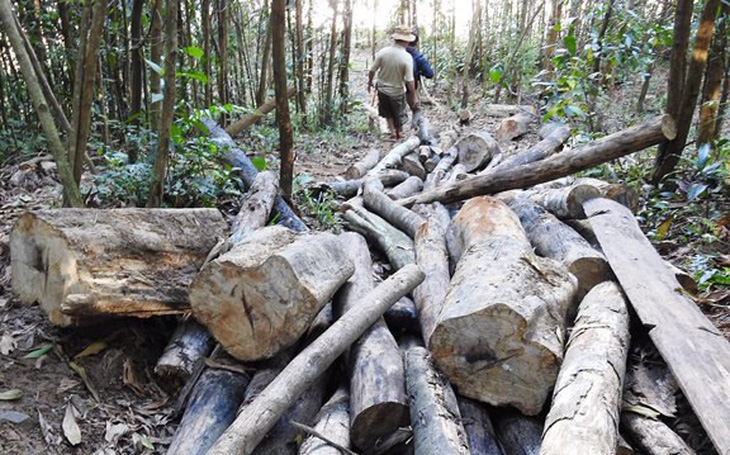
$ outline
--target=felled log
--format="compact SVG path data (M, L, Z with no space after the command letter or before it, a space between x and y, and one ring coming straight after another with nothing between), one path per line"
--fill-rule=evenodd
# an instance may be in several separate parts
M464 248L435 327L428 340L428 346L438 366L463 395L498 406L512 405L530 416L539 413L556 379L562 357L566 319L571 308L578 281L563 266L555 261L536 256L517 217L505 204L494 198L480 197L466 202L452 222Z
M625 207L611 200L601 198L590 200L584 203L586 213L612 269L642 323L649 328L649 336L668 365L696 414L719 453L730 447L730 407L726 406L730 399L730 343L707 318L693 301L678 291L680 285L661 257L643 234L632 213Z
M251 187L258 172L258 170L245 153L239 148L237 144L226 131L221 128L216 122L210 119L204 118L201 121L209 132L210 138L220 149L224 151L221 155L221 160L235 169L247 189ZM278 224L282 225L298 232L308 231L308 228L281 197L277 195L274 204L274 209L278 214Z
M329 400L321 409L315 420L316 422L313 428L320 434L327 437L329 442L326 442L314 435L309 435L302 444L298 451L299 455L340 455L341 451L329 443L333 442L345 448L350 448L350 426L349 395L346 387L340 386Z
M451 148L456 142L458 138L458 132L452 129L444 132L439 135L439 139L438 150L445 151ZM437 153L440 155L443 153Z
M415 235L416 262L425 275L423 282L413 291L413 298L417 308L421 331L424 340L429 340L436 326L440 314L443 308L444 301L450 281L449 268L449 260L447 256L444 229L436 220L429 218L428 222L421 225Z
M213 346L212 337L206 328L191 318L184 322L180 322L154 368L155 373L178 386L183 385L193 373L196 367L202 362L204 357L210 352Z
M366 208L381 216L393 225L413 238L417 229L425 220L419 215L414 212L399 205L383 193L383 186L379 182L371 180L365 183L363 189L363 198Z
M410 401L411 425L413 429L414 441L414 449L416 454L466 454L470 453L455 394L449 383L435 367L428 351L413 338L404 341L404 355L406 367L406 383Z
M558 122L553 121L543 124L538 130L538 135L541 139L545 139L550 136L553 132L566 126L564 123L558 121Z
M635 455L635 452L633 448L620 433L619 438L617 445L616 451L616 455Z
M273 172L267 171L257 174L247 194L245 199L232 223L231 234L228 240L229 246L241 242L246 236L265 225L269 219L279 187L277 177Z
M574 184L592 185L597 188L601 196L615 201L625 206L635 213L638 208L639 204L639 196L637 191L630 186L622 184L610 183L594 178L581 178L576 180Z
M535 116L527 113L521 112L505 119L501 121L495 133L495 137L498 142L507 142L526 134L529 130L530 123L535 119Z
M450 183L467 179L469 176L464 165L460 163L456 163L458 164L454 165L450 173L446 179L446 183Z
M486 116L497 117L508 117L523 112L534 115L537 115L537 111L533 106L527 105L517 105L495 104L487 104L483 109L483 111Z
M616 423L619 419L622 390L630 339L628 308L620 287L611 280L596 286L586 295L580 305L578 314L568 342L564 360L557 381L551 407L546 419L540 455L562 454L578 454L615 455L618 441L618 429Z
M496 415L494 419L496 432L505 454L514 455L540 455L541 437L543 429L543 423L535 417L527 417L515 411L504 411Z
M417 153L420 163L425 163L434 153L431 146L427 145L422 145L418 148Z
M380 152L376 149L370 149L362 159L353 164L346 170L345 175L348 180L362 178L371 169L376 166L380 159Z
M338 196L349 198L356 196L362 185L367 180L364 178L351 180L316 183L312 188L316 193L320 193L324 191L331 191ZM374 178L378 180L386 187L393 186L401 183L409 178L409 174L404 171L393 169L389 169L375 174L370 174L367 178Z
M363 300L363 304L358 304L339 319L323 334L313 342L292 360L269 386L257 397L218 440L208 453L210 455L219 455L235 453L250 454L266 433L302 393L309 388L326 369L370 326L397 300L412 290L424 277L416 265L409 265L398 271L367 295Z
M397 145L387 153L385 157L380 160L367 174L369 176L384 171L384 170L398 167L401 163L403 158L417 148L421 143L419 138L415 136L412 136Z
M376 443L399 428L408 424L408 403L405 388L403 360L397 344L382 318L378 319L351 347L349 355L350 423L352 444L365 452L370 452ZM334 304L337 315L342 315L353 310L358 304L365 304L364 298L374 287L371 256L365 239L357 233L348 232L340 235L342 244L347 246L347 255L355 266L355 273L340 289L335 296Z
M581 219L585 218L585 214L582 203L589 199L600 197L600 192L594 185L574 184L570 186L535 192L528 192L528 197L534 202L540 205L559 219Z
M501 155L501 151L497 142L488 132L484 131L470 134L460 140L456 145L458 152L458 161L465 167L468 172L474 171L485 166L492 160Z
M386 193L391 199L395 200L403 198L419 192L423 189L423 180L419 178L414 176L407 177L407 179L391 189L386 191Z
M364 208L353 205L346 207L343 217L350 228L363 235L375 242L386 255L389 261L395 269L399 269L407 265L415 262L415 253L412 239L406 234L394 227L384 219L376 215Z
M536 162L520 166L500 172L476 177L434 189L398 201L405 206L436 201L449 203L480 195L491 194L507 190L527 187L571 174L674 138L676 134L674 120L669 115L663 115L652 120L613 134L587 145L564 152Z
M423 180L426 178L427 172L419 160L415 153L410 153L402 158L401 165L402 169L409 173L410 175L415 176Z
M232 136L236 136L249 127L261 120L265 116L276 108L276 98L272 98L267 100L252 113L247 115L239 120L230 124L225 131ZM291 97L297 92L294 86L288 88L286 96Z
M563 144L570 136L570 129L566 125L553 130L548 136L532 147L524 151L515 154L509 157L504 159L498 164L492 168L483 170L479 175L491 172L498 172L544 159L554 154L559 151Z
M647 455L694 455L695 451L688 446L681 437L663 422L638 414L631 412L623 412L621 415L621 427L637 448Z
M403 297L397 302L385 313L384 318L386 323L393 334L397 335L401 333L420 334L420 329L418 312L413 301L407 297Z
M508 205L519 218L530 242L538 255L556 260L564 265L578 280L578 298L582 298L593 286L611 278L612 273L605 257L595 249L579 234L540 206L524 198L519 198Z
M25 213L16 221L10 236L12 284L21 301L28 304L39 302L51 322L58 325L87 324L104 317L117 316L148 317L158 315L180 314L189 309L187 288L218 238L227 236L227 226L219 210L213 209L51 209Z
M184 414L167 452L168 455L204 455L234 420L238 409L244 397L244 391L250 379L244 375L224 370L212 369L206 369L202 374L195 386Z
M484 405L463 396L457 395L457 399L471 454L490 455L502 455L502 451L499 443L489 415Z
M224 255L210 262L190 286L190 302L196 318L207 327L222 346L237 359L247 361L269 358L296 342L341 284L355 271L336 236L329 234L298 234L279 226L271 226L259 230L250 235Z
M438 164L441 160L441 156L436 154L431 154L433 155L427 159L423 164L424 167L427 172L433 172Z

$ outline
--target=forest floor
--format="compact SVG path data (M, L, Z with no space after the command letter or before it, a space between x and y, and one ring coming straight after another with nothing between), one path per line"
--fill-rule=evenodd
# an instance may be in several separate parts
M9 232L15 220L23 211L58 206L60 187L52 170L26 163L9 163L0 169L0 336L0 393L13 389L22 395L18 399L0 402L0 454L101 454L164 453L179 419L174 410L176 393L157 381L152 370L176 323L172 318L115 321L84 328L60 328L50 325L38 306L23 306L10 289ZM304 133L297 137L297 170L300 182L311 180L332 180L341 176L349 165L364 155L369 148L390 149L394 143L368 128L367 116L356 106L347 132ZM606 102L604 127L614 132L635 119L631 105L639 88L632 86L615 91ZM712 295L700 295L699 299L712 304L701 305L725 334L730 335L730 291L715 288ZM714 453L691 417L681 416L676 427L700 453ZM441 130L457 126L455 113L445 105L426 105L425 110L430 123ZM351 92L358 103L369 103L369 97L365 90L367 70L364 57L351 70ZM679 248L680 240L665 238L659 249L680 265L695 249L691 243ZM481 115L484 100L470 106L475 118L462 132L495 128L497 121ZM647 104L649 112L661 104L657 94L664 85L658 76ZM81 443L72 447L63 433L74 432L73 421L79 426ZM536 142L538 136L529 136L512 144L513 152ZM730 261L726 237L716 247L716 255ZM336 222L328 224L315 215L308 220L315 226L338 229ZM443 87L429 86L435 99L444 99ZM311 199L299 197L304 206Z

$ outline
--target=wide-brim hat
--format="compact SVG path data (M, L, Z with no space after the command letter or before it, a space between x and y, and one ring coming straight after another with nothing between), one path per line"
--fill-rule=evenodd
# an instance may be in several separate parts
M404 41L411 42L415 40L416 38L415 34L413 34L410 28L406 25L398 25L394 30L391 36L392 39L400 41Z

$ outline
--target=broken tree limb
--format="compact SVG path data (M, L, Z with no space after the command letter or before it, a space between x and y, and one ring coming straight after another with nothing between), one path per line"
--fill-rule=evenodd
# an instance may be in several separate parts
M480 169L489 163L502 153L496 140L486 131L479 132L470 134L458 141L456 145L458 152L458 162L464 166L468 172L471 172Z
M222 346L237 359L247 361L269 358L295 343L306 331L312 321L338 288L349 278L354 269L337 237L331 234L297 234L281 226L270 226L254 232L226 253L208 264L190 286L190 302L196 318L207 327Z
M110 316L127 316L146 317L163 314L181 314L189 309L187 288L218 238L227 236L227 225L217 209L51 209L24 213L16 222L10 236L10 246L13 289L24 303L39 302L52 323L61 325L82 324Z
M258 172L258 170L245 153L239 147L229 134L214 121L210 119L205 118L200 121L208 130L211 140L224 151L220 155L222 161L235 169L247 189L251 187ZM308 231L307 227L286 202L277 194L274 205L274 209L279 215L278 224L282 225L298 232Z
M376 149L369 149L363 158L350 166L345 173L345 177L349 180L363 178L369 170L376 166L380 159L380 152Z
M488 455L503 455L489 415L484 405L480 403L465 397L457 395L457 400L463 423L467 436L469 446L471 454Z
M318 193L324 191L330 190L338 196L349 198L355 197L366 179L362 178L352 180L327 182L315 184L312 189ZM390 169L368 176L368 178L374 178L379 180L385 187L397 185L409 178L409 174L404 171L393 169Z
M440 369L463 395L497 406L511 405L532 416L540 412L556 379L563 352L563 336L577 286L577 280L558 262L536 256L517 217L505 204L494 198L480 197L466 202L452 222L463 245L463 253L457 265L435 327L427 339L429 349Z
M628 308L620 287L614 282L608 281L595 286L581 302L577 318L568 341L564 360L556 384L551 407L546 419L540 455L584 454L615 455L618 441L618 429L616 423L619 419L625 370L630 341Z
M401 163L403 158L417 148L420 144L420 140L417 136L412 136L403 142L397 145L387 153L385 157L366 174L369 176L384 171L384 170L398 167Z
M681 286L644 234L631 212L623 206L611 200L601 198L587 201L584 205L586 213L612 269L642 323L650 328L649 336L668 365L703 426L719 452L727 451L730 446L730 407L726 406L730 399L730 343L704 315L695 303L680 291Z
M419 192L423 189L423 180L419 178L414 176L407 177L407 179L391 189L386 191L386 195L392 199L395 200L415 194Z
M427 177L427 172L419 160L417 155L413 152L412 152L402 158L401 163L401 168L410 174L410 175L415 176L423 180Z
M494 419L497 434L505 454L516 455L540 455L541 438L543 427L543 423L535 417L527 417L515 411L511 410L498 413Z
M315 382L320 375L396 301L409 292L422 281L423 275L416 265L408 265L394 274L363 298L363 304L358 304L339 319L332 326L291 361L277 377L247 408L218 440L208 453L209 455L250 454L267 432L301 394Z
M520 137L529 131L530 124L536 117L530 114L522 112L502 120L495 133L495 137L498 142L507 142Z
M393 225L413 238L418 227L425 222L425 219L416 213L399 205L383 193L383 186L378 181L370 180L365 183L363 187L363 198L365 207L384 218Z
M389 435L400 427L408 425L408 405L405 387L405 376L403 362L397 343L381 317L350 347L348 366L350 374L350 433L353 445L364 452L370 452L377 441ZM374 288L372 269L372 260L365 239L357 233L347 232L340 235L341 243L347 246L347 255L355 266L355 273L340 289L334 299L335 312L342 316L364 302L363 298Z
M535 162L546 158L558 152L564 143L571 135L570 128L566 126L562 126L553 130L550 134L541 141L532 147L502 160L501 162L492 168L485 169L479 173L482 175L491 172L499 172L522 165Z
M252 113L235 122L231 123L225 130L230 136L236 136L249 127L261 120L265 116L276 108L276 98L272 98L267 100ZM289 87L287 91L287 96L292 97L296 92L295 87Z
M418 203L438 202L449 203L480 195L491 194L512 189L523 188L571 174L674 138L676 134L674 120L668 115L663 115L652 120L613 134L579 148L557 154L543 160L508 169L502 172L478 176L461 182L447 185L397 201L406 207Z
M663 422L638 414L631 412L622 412L621 417L621 428L641 452L650 455L695 455L695 451L690 448L682 438Z
M355 452L349 451L350 443L350 424L349 395L346 387L342 384L335 392L328 402L323 405L315 420L316 422L311 431L305 430L309 435L302 444L299 450L299 455L340 455L341 451L350 454ZM293 426L298 427L296 423L292 421Z
M410 401L411 424L413 429L414 441L414 449L416 454L470 454L466 436L455 395L451 385L435 367L428 351L414 337L406 339L403 343L404 355L406 367L406 383Z
M194 371L196 367L211 350L213 346L212 337L206 328L193 319L179 323L177 327L155 367L155 373L179 385L184 384Z
M388 223L387 221L364 208L353 205L348 205L345 210L343 217L350 228L369 238L375 242L387 256L389 261L395 269L399 269L407 265L415 262L415 253L412 239L406 234Z
M612 273L604 255L595 249L579 234L540 206L524 198L518 198L508 205L517 215L526 233L537 254L561 262L578 280L578 298L582 298L593 286L611 278Z

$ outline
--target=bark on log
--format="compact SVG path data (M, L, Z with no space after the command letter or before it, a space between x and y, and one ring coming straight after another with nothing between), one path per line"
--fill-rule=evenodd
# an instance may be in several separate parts
M429 348L439 367L463 395L498 406L513 405L529 416L539 413L556 379L563 352L563 335L578 281L560 263L535 256L517 217L505 204L494 198L480 197L466 202L453 222L464 251L457 266L435 328L427 339Z
M486 116L497 117L506 117L518 114L523 112L528 114L537 115L537 111L533 106L527 105L517 105L495 104L487 104L483 109L483 111Z
M424 340L429 340L435 328L444 305L444 301L450 281L449 264L446 249L445 235L443 227L430 218L427 223L420 225L415 237L416 262L425 275L424 281L413 291L413 298L417 308L421 331Z
M415 454L466 454L470 453L455 394L450 384L436 368L427 350L412 338L404 341L404 353L406 368L406 381L410 402L411 425L413 429Z
M384 318L391 332L397 336L403 333L416 334L420 334L420 327L417 309L413 301L407 297L403 297L397 302L385 313Z
M365 207L382 217L393 225L413 238L419 226L425 222L424 218L414 212L399 205L383 193L383 186L379 182L371 180L365 183L363 189L363 198Z
M404 206L437 201L448 203L466 199L475 196L496 193L512 189L522 188L548 181L586 169L593 166L649 147L675 137L676 133L674 122L669 115L665 115L605 137L588 145L555 155L540 161L520 166L501 172L478 176L465 181L440 187L399 201Z
M170 446L167 451L167 455L204 455L236 417L236 413L244 397L244 391L249 380L246 376L224 370L208 369L202 374L195 387L187 407Z
M498 437L502 445L503 453L511 455L540 455L541 436L543 428L543 423L535 417L527 417L515 411L500 412L494 419Z
M225 152L221 154L222 161L236 169L247 189L251 187L258 172L258 170L244 152L239 148L237 143L232 139L228 133L224 130L213 120L204 118L201 121L208 130L211 140ZM293 212L291 208L281 197L277 195L274 204L274 208L279 215L278 224L282 225L298 232L308 231L307 227L297 215Z
M424 184L424 191L430 191L441 185L441 182L446 174L458 157L458 150L454 145L445 152L445 153L441 155L441 159L434 169L427 177Z
M233 453L250 454L266 433L302 393L313 384L322 373L370 326L397 300L412 290L423 279L423 275L415 265L409 265L393 275L366 296L363 301L337 321L322 335L295 357L276 378L247 408L218 440L208 455L227 455Z
M619 439L616 450L616 455L635 455L635 452L633 448L620 433L619 435Z
M563 122L551 122L544 124L540 127L538 131L538 135L541 139L545 139L551 135L555 131L566 126Z
M470 172L477 170L485 166L492 160L493 160L502 153L496 140L486 131L473 133L461 139L456 145L458 152L458 159L459 163L463 164L467 171Z
M251 126L259 121L265 116L276 108L276 98L272 98L267 100L252 113L233 123L228 126L225 131L232 136L236 136ZM287 97L292 97L296 92L295 87L289 87L287 91Z
M39 302L52 323L60 325L83 324L93 322L101 317L118 316L146 317L164 314L181 314L189 309L187 289L218 237L227 236L227 226L220 212L214 209L52 209L25 213L16 221L10 237L12 284L21 301L28 303Z
M448 150L453 147L457 140L459 135L457 131L452 129L444 132L439 135L439 142L438 149L442 151ZM440 155L443 153L436 153Z
M353 205L348 205L343 215L344 218L350 228L369 238L377 244L395 269L399 269L408 264L413 264L415 261L415 253L412 239L406 234L391 225L384 219L368 211L367 209Z
M432 147L427 145L421 145L418 149L417 153L418 155L419 160L422 164L424 163L434 154L432 150Z
M258 230L208 265L190 286L190 301L196 318L206 326L226 350L237 359L247 361L269 358L295 343L306 331L310 323L339 287L355 271L336 236L329 234L297 234L279 225Z
M312 188L317 193L324 191L330 190L340 197L349 198L356 196L362 185L367 180L365 178L352 180L328 182L315 184ZM393 169L389 169L379 173L369 175L368 178L376 178L386 187L400 184L409 178L408 172Z
M454 165L450 173L446 179L446 183L451 183L464 180L468 178L469 176L464 165L460 163L456 163L458 164Z
M563 144L570 136L570 128L565 125L554 130L546 137L541 141L532 147L502 160L501 162L492 168L486 169L479 174L482 175L491 172L499 172L519 166L538 161L546 158L558 152L561 148Z
M586 213L617 278L642 323L650 328L649 336L666 362L716 448L721 453L730 447L730 407L726 406L730 399L730 344L692 300L678 291L680 285L649 241L643 234L638 224L629 210L616 202L605 199L593 199L584 204Z
M527 192L530 199L541 206L561 220L568 219L585 219L585 214L583 207L583 202L590 199L600 197L600 191L592 185L575 184L571 186L535 192Z
M353 164L346 170L345 175L348 180L363 178L369 170L376 166L380 159L380 152L376 149L370 149L362 159Z
M405 385L403 360L397 344L381 317L351 346L349 357L350 421L352 444L365 452L370 452L379 440L386 437L399 428L408 424L408 407ZM365 239L357 233L344 233L340 235L342 245L347 245L347 255L355 266L355 273L340 289L335 296L334 303L336 314L343 315L366 302L362 299L374 288L371 257Z
M389 197L394 200L400 199L420 192L423 188L423 180L419 178L414 176L410 176L404 181L399 184L386 192Z
M212 348L213 344L212 337L206 328L193 319L179 323L176 329L156 365L154 370L156 374L171 382L176 386L181 386L185 383Z
M630 412L623 412L621 415L621 428L639 450L640 449L647 455L694 455L695 451L690 448L672 429L662 422L648 417Z
M427 172L419 160L415 153L410 153L403 157L401 161L401 165L402 169L409 173L410 175L415 176L423 180L427 177Z
M387 153L385 157L374 167L366 174L369 176L384 171L384 170L398 167L401 163L403 158L417 148L420 144L420 140L417 136L412 136L403 142L397 145Z
M457 395L457 399L470 450L470 453L481 455L501 455L503 454L489 415L484 405L463 396Z
M247 236L256 230L266 225L274 205L275 199L278 193L278 183L276 175L272 172L267 171L257 174L247 194L245 199L232 223L231 235L228 240L229 245L233 245L241 242Z
M520 137L528 132L530 127L530 123L535 119L535 116L525 113L520 113L502 120L495 133L495 137L498 142L507 142Z
M564 265L578 280L578 291L577 298L581 298L597 284L612 278L612 273L604 255L592 247L581 235L536 204L521 197L508 205L517 214L530 242L538 255L556 260Z
M615 455L618 441L618 422L630 337L628 308L620 287L613 281L600 284L591 290L581 302L577 318L569 339L564 361L556 384L552 404L545 423L540 455L580 455L584 454Z
M639 204L639 196L637 191L633 188L627 185L621 184L609 183L598 179L590 178L579 178L573 184L592 185L598 189L601 196L615 201L627 207L633 212L637 211Z
M441 156L436 154L433 154L430 158L423 163L425 170L429 173L434 171L441 160Z
M346 387L340 386L329 400L322 408L316 417L316 422L313 429L327 438L329 442L333 442L343 447L350 448L350 422L349 395ZM299 450L299 455L341 455L341 451L330 444L313 435L309 435L302 444Z

